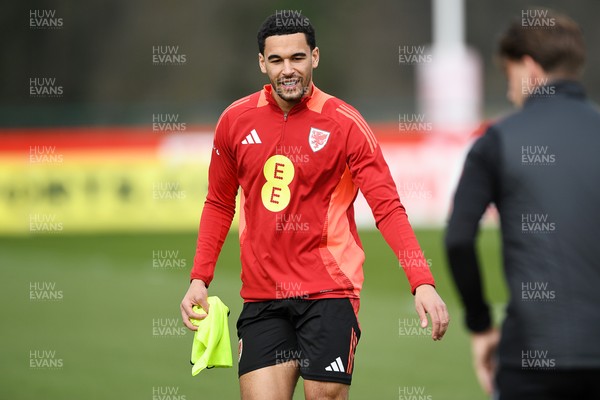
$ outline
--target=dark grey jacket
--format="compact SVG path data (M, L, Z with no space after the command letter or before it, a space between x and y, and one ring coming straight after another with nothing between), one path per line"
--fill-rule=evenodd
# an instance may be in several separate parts
M471 331L483 331L491 326L488 307L482 296L481 284L474 243L479 221L489 203L495 203L500 215L503 247L504 269L510 295L498 354L501 365L525 368L577 368L600 367L600 113L593 104L587 101L581 84L569 81L557 81L538 89L527 99L522 110L495 124L474 144L468 155L455 197L453 210L446 234L446 244L449 263L466 310L466 323Z

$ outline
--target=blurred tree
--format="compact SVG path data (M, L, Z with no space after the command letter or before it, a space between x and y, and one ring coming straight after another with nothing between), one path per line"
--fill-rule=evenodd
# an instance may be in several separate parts
M423 46L431 41L431 5L429 1L361 0L330 0L321 3L305 0L212 1L204 0L182 0L175 2L152 0L90 0L83 2L60 0L26 0L2 3L0 15L0 29L4 53L0 74L4 79L0 95L0 126L42 125L150 123L152 113L165 112L179 113L187 122L214 123L220 112L231 101L259 89L266 81L257 68L256 31L266 16L282 9L302 10L315 24L322 59L314 79L321 88L354 104L370 119L396 121L399 112L414 112L414 68L398 64L398 47L402 45ZM504 98L505 86L501 71L492 63L496 36L511 17L518 17L525 6L521 0L490 2L467 0L467 37L469 44L481 52L485 65L486 106L489 114L509 106ZM597 50L600 28L595 19L600 13L600 2L593 0L570 2L562 0L539 0L540 5L567 12L583 26L588 44L589 58L585 81L592 98L600 97L600 55ZM62 97L38 98L29 96L29 78L54 78L63 89ZM182 65L154 65L152 56L155 46L174 46L186 60ZM62 18L63 26L58 29L33 29L30 25L30 13L38 10L54 12L56 18Z

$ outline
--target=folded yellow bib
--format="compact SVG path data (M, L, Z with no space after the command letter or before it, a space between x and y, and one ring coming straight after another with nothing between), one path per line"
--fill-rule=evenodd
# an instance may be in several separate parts
M199 328L195 333L191 353L192 373L193 377L206 368L221 367L232 367L232 356L228 323L229 308L216 296L211 296L207 299L210 306L209 314L205 319L201 320L190 319L191 323ZM206 313L200 306L193 306L194 312L201 314Z

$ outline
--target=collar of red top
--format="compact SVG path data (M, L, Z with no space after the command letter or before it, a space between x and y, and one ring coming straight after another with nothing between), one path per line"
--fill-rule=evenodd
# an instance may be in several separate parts
M289 113L300 109L306 107L308 102L321 91L311 82L311 88L310 95L303 96L303 97L299 103L293 106ZM266 84L263 88L264 97L268 103L273 105L283 112L273 97L273 88L271 84Z

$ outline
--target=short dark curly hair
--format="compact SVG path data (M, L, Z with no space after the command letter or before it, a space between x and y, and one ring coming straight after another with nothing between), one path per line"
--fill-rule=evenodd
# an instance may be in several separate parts
M275 14L270 15L262 24L258 32L257 37L259 52L264 55L265 39L271 36L292 34L299 33L304 33L308 44L312 51L316 46L316 40L315 31L309 19L296 10L277 10Z
M585 46L582 32L577 23L565 15L549 10L542 10L541 14L552 26L543 27L527 26L528 20L524 18L514 20L507 30L502 35L499 42L498 51L499 59L520 60L523 56L528 55L539 64L547 73L557 73L568 76L576 77L581 74L585 61Z

